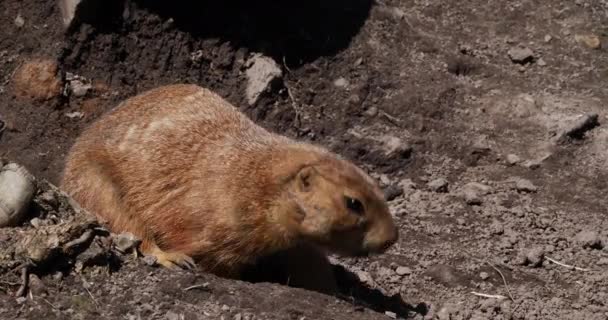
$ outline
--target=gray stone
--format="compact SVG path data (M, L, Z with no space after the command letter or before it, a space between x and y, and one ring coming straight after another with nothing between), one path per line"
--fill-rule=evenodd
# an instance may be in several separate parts
M464 198L466 203L470 205L479 205L483 202L482 197L490 193L491 189L490 187L480 183L472 182L465 185L462 189L462 194Z
M401 276L408 275L409 275L413 272L412 271L411 269L407 267L400 266L396 268L396 273Z
M34 177L22 166L15 163L10 163L0 168L0 228L14 225L24 219L26 213L36 189L35 186Z
M603 246L600 236L597 232L589 230L583 230L578 233L575 237L576 242L584 248L600 249L601 250Z
M509 154L506 156L506 160L509 165L515 165L521 162L521 158L518 156L514 154Z
M119 252L124 253L128 253L137 248L142 241L131 233L126 232L117 235L113 235L112 239L114 246Z
M520 64L525 64L534 60L534 52L530 49L526 47L514 47L514 48L509 49L508 54L512 62Z
M447 180L443 178L439 178L429 182L427 185L432 191L436 192L440 192L444 193L448 191L448 186L449 184Z
M249 105L254 105L263 93L268 92L276 82L280 81L283 75L280 67L272 58L257 54L247 61L248 68L246 71L247 80L246 97Z
M538 187L536 186L530 181L526 179L521 178L516 180L516 186L515 186L518 191L524 192L528 192L532 193L538 191Z

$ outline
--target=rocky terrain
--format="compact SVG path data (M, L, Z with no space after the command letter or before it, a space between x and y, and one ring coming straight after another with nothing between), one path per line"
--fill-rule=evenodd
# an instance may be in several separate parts
M69 29L64 30L55 1L2 0L0 10L0 157L24 165L36 178L37 190L26 219L18 226L0 229L0 318L5 319L426 319L608 319L608 136L606 107L608 96L608 2L604 0L507 1L369 0L221 2L109 1ZM122 247L127 240L111 234L88 218L56 188L67 150L82 129L126 97L160 85L180 82L195 83L215 90L266 128L294 137L322 144L360 164L380 180L402 232L398 244L383 256L355 259L332 257L343 293L336 298L278 284L227 280L204 274L161 270Z

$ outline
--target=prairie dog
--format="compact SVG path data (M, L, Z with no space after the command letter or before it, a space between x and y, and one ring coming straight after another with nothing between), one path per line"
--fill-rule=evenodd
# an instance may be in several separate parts
M142 239L141 252L155 256L159 264L169 268L198 266L203 270L227 277L238 277L243 267L254 264L260 257L304 245L347 256L363 255L383 252L398 240L398 231L381 191L373 179L352 163L321 147L293 140L268 131L257 125L235 107L213 92L195 85L178 84L156 88L127 99L84 131L74 144L68 156L61 185L83 207L105 221L113 232L131 232Z

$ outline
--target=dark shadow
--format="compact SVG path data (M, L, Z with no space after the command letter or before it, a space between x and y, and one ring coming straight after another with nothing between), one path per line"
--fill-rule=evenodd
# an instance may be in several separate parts
M81 10L79 21L91 24L102 32L124 28L128 30L130 21L141 22L146 11L158 15L161 19L155 22L167 28L174 27L198 38L210 38L230 42L233 47L242 47L271 56L277 61L284 61L289 67L298 66L322 56L331 56L347 47L367 19L372 5L372 0L309 0L305 1L285 0L281 1L271 0L246 1L238 0L213 1L161 0L124 0L124 10L116 7L117 0L84 0L85 5ZM153 25L148 26L154 30ZM172 18L172 23L167 23Z
M414 314L426 315L428 312L428 306L422 303L415 305L411 305L402 300L400 295L387 296L379 290L370 288L360 281L358 276L341 266L333 265L334 273L338 286L339 292L335 297L360 307L370 309L380 313L384 313L388 311L395 313L400 318L409 318ZM261 260L257 265L246 270L241 280L243 280L255 283L264 282L274 283L296 287L290 283L289 276L285 269L285 263L278 255L268 257Z

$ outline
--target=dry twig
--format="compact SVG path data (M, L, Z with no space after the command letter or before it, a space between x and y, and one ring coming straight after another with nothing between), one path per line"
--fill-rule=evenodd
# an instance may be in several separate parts
M208 290L209 283L207 281L206 283L190 286L186 288L183 289L183 291L188 291L196 289L199 289Z
M486 298L503 299L509 299L508 297L501 295L492 295L488 294L480 293L474 291L470 292L470 293L477 296Z
M496 271L498 272L502 279L507 292L511 301L515 302L515 301L512 295L509 287L507 283L506 279L504 275L498 268L488 261L485 262Z
M29 267L25 266L21 268L21 284L16 294L17 297L24 297L26 294L28 290L29 284Z
M583 268L578 267L562 263L556 260L549 257L545 256L545 260L546 259L551 262L558 265L569 269L581 271L590 271L589 269Z

